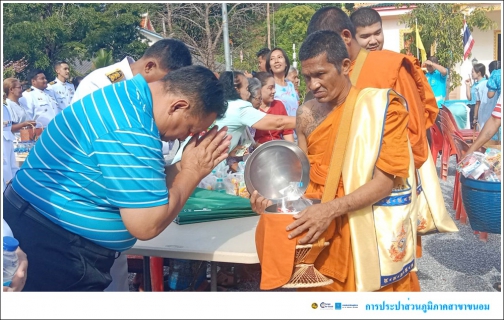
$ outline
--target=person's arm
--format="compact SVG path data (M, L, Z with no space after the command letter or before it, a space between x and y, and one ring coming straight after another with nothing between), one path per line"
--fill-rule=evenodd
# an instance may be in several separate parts
M13 133L17 132L23 128L31 125L35 126L36 125L36 121L30 120L31 121L26 121L21 123L13 124L12 125L11 130Z
M492 91L488 90L487 95L488 98L490 99L494 97L496 92L497 91Z
M260 130L275 130L294 129L296 125L296 117L292 116L285 116L268 114L251 126L254 128Z
M431 66L435 69L439 71L443 77L446 77L448 70L444 67L440 65L429 60L427 60L426 63L426 65L430 65Z
M353 192L340 198L337 198L329 202L323 204L313 205L293 217L298 219L287 227L288 231L293 230L288 236L290 239L295 237L307 230L309 230L305 237L299 240L299 244L314 243L327 228L332 220L340 216L369 206L390 195L394 184L394 177L375 167L375 174L371 181L365 184Z
M498 131L501 124L501 119L491 116L485 124L481 130L477 138L470 147L465 154L469 154L474 152L478 150L495 135Z
M214 167L228 156L227 152L230 144L231 136L225 137L228 131L226 127L218 131L216 126L200 139L194 136L184 150L184 156L178 164L180 172L172 172L166 175L166 185L169 199L168 203L163 205L139 208L125 207L120 208L120 213L124 223L129 232L135 237L141 240L149 240L161 233L173 220L180 211L187 200L198 184L205 176L209 174Z
M283 138L285 140L290 142L294 142L294 138L293 134L286 134L288 135L284 135Z
M471 81L470 79L466 79L465 81L466 89L466 97L468 101L471 101L472 100L471 89Z

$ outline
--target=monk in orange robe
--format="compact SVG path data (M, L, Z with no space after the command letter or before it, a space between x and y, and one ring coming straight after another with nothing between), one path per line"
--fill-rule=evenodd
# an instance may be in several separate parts
M380 51L369 51L358 77L357 82L353 84L358 88L391 88L405 98L408 104L409 114L408 133L413 153L415 166L418 170L428 157L429 148L425 132L434 124L439 111L435 97L417 59L409 56L388 50ZM346 45L352 64L365 51L359 45L355 37L355 28L347 14L338 7L325 7L318 10L313 16L309 24L307 34L320 30L331 30L341 35ZM305 98L305 102L314 97L310 92ZM350 69L350 77L354 70Z
M341 178L334 200L323 204L309 207L294 217L295 221L287 226L289 238L293 239L306 232L305 236L298 240L298 244L314 243L334 220L336 228L331 238L329 247L321 252L315 263L315 267L325 275L331 278L334 282L328 286L303 289L310 291L356 291L356 285L348 213L370 206L390 194L396 177L408 178L409 154L407 134L408 112L396 96L391 94L386 115L382 143L372 180L346 196ZM297 119L298 145L307 153L310 163L310 182L305 195L308 198L322 199L332 152L343 110L342 106L352 87L348 76L351 65L341 37L334 33L325 37L318 34L308 36L300 50L300 56L302 71L308 86L316 98L306 103L298 110ZM421 291L416 272L411 272L402 279L380 289L379 291ZM251 204L254 211L261 213L270 202L255 191L251 197ZM267 252L261 252L262 260L268 259ZM321 48L325 42L330 44L327 48ZM334 54L327 52L339 52ZM382 137L372 137L378 139Z
M435 97L417 59L413 57L388 50L369 51L354 85L358 88L391 88L405 98L408 104L409 117L408 132L416 169L420 168L427 159L429 150L426 134L427 130L433 125L439 112ZM353 67L357 59L364 54L365 49L361 48L355 37L355 28L347 14L338 7L324 7L314 14L308 26L308 34L318 30L331 30L341 35L346 45L352 64L350 76L354 73ZM417 256L419 259L422 255L421 236L417 236ZM311 98L308 94L305 101Z

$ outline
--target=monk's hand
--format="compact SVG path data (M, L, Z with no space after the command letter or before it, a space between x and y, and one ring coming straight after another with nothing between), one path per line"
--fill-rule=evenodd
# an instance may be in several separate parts
M273 204L272 201L260 195L256 189L251 195L250 200L251 207L254 212L258 214L262 214L264 213L266 208L271 205Z
M288 236L289 239L294 238L306 231L308 231L306 235L297 242L300 244L313 243L317 241L324 231L326 231L333 219L337 216L333 206L328 203L320 204L313 205L293 216L297 220L287 226L286 230L291 231Z

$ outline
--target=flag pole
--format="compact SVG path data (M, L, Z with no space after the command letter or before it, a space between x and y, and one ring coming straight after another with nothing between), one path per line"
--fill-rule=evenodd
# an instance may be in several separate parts
M420 62L419 52L418 43L417 44L415 40L416 47L417 53L417 58ZM415 31L418 32L417 22L417 18L415 18L415 29L416 27Z

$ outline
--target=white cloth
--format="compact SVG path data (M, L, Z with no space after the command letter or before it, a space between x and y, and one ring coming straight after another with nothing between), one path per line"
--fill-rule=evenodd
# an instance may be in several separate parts
M19 100L19 104L7 98L6 100L6 104L9 110L13 123L17 123L16 124L31 120L31 116L27 113L29 112L28 108L26 104L26 99L22 97Z
M107 76L107 74L114 71L118 69L121 71L124 76L124 80L131 80L134 76L131 69L130 64L135 63L134 59L128 56L121 61L112 65L105 67L97 69L92 72L83 79L79 84L71 100L71 104L79 100L97 90L105 87L113 83L111 81Z
M58 104L59 109L62 110L66 108L71 102L75 92L75 89L73 84L69 82L63 82L56 78L55 80L49 83L47 89L52 91L55 98Z
M121 81L133 79L134 75L131 69L130 65L136 61L132 58L128 56L121 61L112 65L95 70L88 75L80 82L70 103L71 104L83 98L87 95L97 90L112 84L111 80L106 75L119 69L125 77ZM163 154L167 154L170 152L172 143L162 141L162 150Z
M15 137L11 130L12 128L12 124L11 120L10 113L7 106L3 103L3 115L2 119L3 127L3 140L2 138L3 152L2 157L3 165L2 190L5 190L6 185L15 175L19 168L15 157L13 144Z
M228 101L228 107L224 117L214 122L220 128L227 126L228 128L227 134L232 136L231 142L229 150L233 150L238 144L240 138L247 127L251 127L267 115L267 114L254 108L250 102L239 99L237 100ZM172 164L180 161L184 148L190 139L190 136L182 144L172 162Z
M28 113L32 119L38 122L37 127L40 123L45 128L51 120L61 111L58 106L58 105L51 90L46 89L42 90L36 88L32 86L31 88L23 92L23 96L26 100L28 110Z

